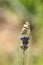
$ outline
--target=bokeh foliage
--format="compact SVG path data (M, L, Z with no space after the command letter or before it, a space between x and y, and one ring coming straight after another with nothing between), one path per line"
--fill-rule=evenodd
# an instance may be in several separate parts
M43 0L18 0L18 2L21 2L26 8L30 14L29 14L30 16L29 17L30 17L30 21L31 21L31 30L32 30L32 33L31 34L32 34L32 42L33 42L33 45L37 44L36 46L38 45L40 47L41 44L43 43L43 37L40 37L43 36L42 32L43 32ZM17 53L15 54L16 56L13 56L13 55L10 56L10 55L9 56L8 55L6 56L4 54L3 55L2 54L0 55L0 65L22 65L22 61L21 61L21 53L20 53L21 51L19 51L19 54L17 49ZM30 49L31 53L34 53L30 55L29 59L28 59L28 65L43 65L43 53L42 53L43 52L43 49L39 51L42 51L42 52L39 53L37 54L34 54L35 53L34 50L31 51ZM5 7L5 8L11 9L13 12L15 8L13 7L15 3L15 0L0 0L0 7ZM18 58L17 55L19 56L19 64L16 63L17 59ZM39 42L37 42L39 40ZM13 6L12 6L13 3ZM36 48L39 49L39 48ZM26 55L27 56L27 54ZM16 0L17 1L17 0ZM40 38L40 39L39 39ZM41 47L42 48L42 47ZM36 51L37 51L37 50ZM17 54L17 55L16 54Z

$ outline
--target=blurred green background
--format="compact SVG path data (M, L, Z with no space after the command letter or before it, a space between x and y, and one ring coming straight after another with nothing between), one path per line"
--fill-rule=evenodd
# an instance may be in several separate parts
M4 8L10 11L11 12L15 13L19 16L21 16L19 17L25 21L29 21L30 23L30 28L31 32L30 30L31 35L30 33L31 36L30 45L26 52L25 57L25 65L43 65L43 0L0 0L0 8ZM8 55L9 54L4 54L4 52L0 53L0 65L22 65L23 52L22 54L23 51L18 47L21 45L18 45L15 51L15 52L12 53ZM20 40L16 40L18 41ZM23 22L22 21L22 23L23 23ZM20 42L20 43L21 43L22 42ZM19 43L19 42L18 42L18 43Z

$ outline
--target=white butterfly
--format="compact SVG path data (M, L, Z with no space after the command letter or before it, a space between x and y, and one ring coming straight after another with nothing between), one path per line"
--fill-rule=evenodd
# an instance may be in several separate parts
M21 34L29 35L30 33L30 26L29 22L25 22L25 24L24 24L22 29Z

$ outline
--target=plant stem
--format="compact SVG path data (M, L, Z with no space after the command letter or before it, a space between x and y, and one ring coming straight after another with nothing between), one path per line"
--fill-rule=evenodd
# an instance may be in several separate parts
M25 51L23 51L23 65L25 65Z

